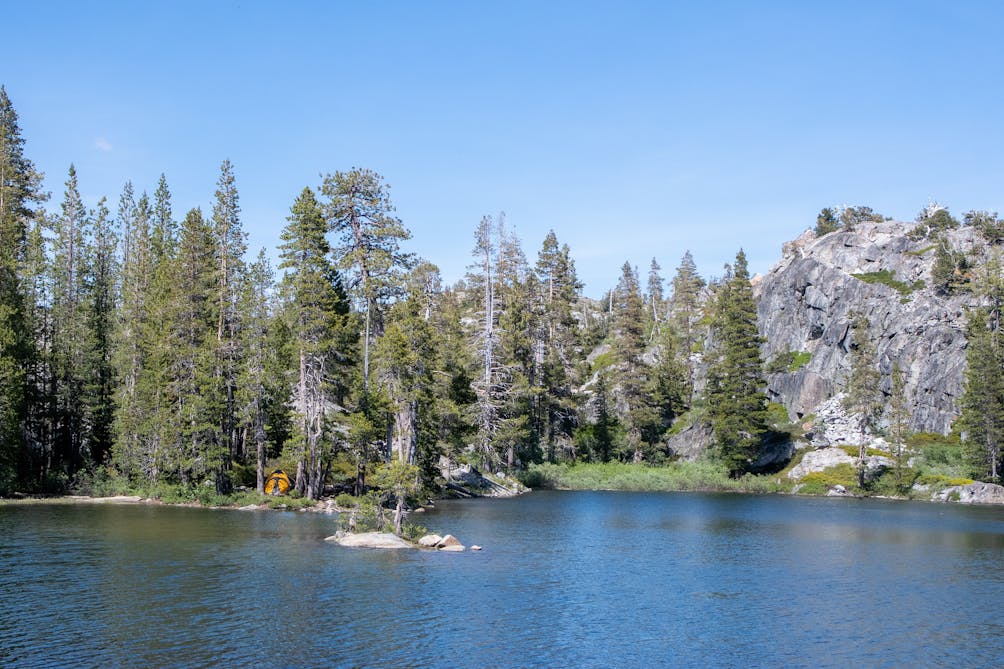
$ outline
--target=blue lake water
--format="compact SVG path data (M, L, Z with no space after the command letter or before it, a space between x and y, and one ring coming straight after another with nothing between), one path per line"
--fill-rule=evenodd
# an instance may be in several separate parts
M221 511L153 506L43 505L0 507L0 586L7 595L0 616L0 667L81 666L446 667L868 666L873 667L952 666L990 667L1004 665L1004 509L870 500L725 495L597 492L537 492L516 499L443 502L419 520L432 529L486 547L483 552L374 551L344 548L322 541L335 530L332 516L304 513Z

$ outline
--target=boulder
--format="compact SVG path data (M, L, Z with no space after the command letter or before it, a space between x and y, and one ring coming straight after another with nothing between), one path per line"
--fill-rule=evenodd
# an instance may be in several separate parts
M451 552L461 552L465 551L465 547L462 545L452 545L439 548L440 551Z
M787 473L789 478L796 481L813 472L820 472L831 467L841 464L856 464L856 458L849 455L842 449L833 447L826 447L806 453L800 463Z
M438 544L444 539L440 536L435 534L431 534L423 536L419 539L418 544L423 547L433 548L438 546Z
M712 443L713 437L711 426L703 423L698 423L687 427L671 437L666 442L666 447L670 454L689 461L695 460L704 454Z
M458 465L442 455L439 464L440 472L447 482L446 487L454 495L458 497L510 497L520 495L530 491L516 479L502 473L483 475L477 468L470 464Z
M958 501L965 504L1004 504L1004 487L996 484L977 482L958 487L959 498Z
M461 542L452 535L447 534L435 545L440 548L444 548L452 546L463 546Z
M388 533L368 532L370 533L346 534L339 534L326 538L326 541L333 541L342 546L360 548L387 549L393 549L410 548L413 546L394 534Z

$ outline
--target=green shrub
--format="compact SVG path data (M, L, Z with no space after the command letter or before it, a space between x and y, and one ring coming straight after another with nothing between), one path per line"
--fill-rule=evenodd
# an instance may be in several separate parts
M921 485L930 486L938 488L967 485L974 483L973 479L962 477L953 477L935 473L927 473L919 475L916 479L916 483Z
M335 497L335 504L340 508L346 509L353 508L357 505L357 498L349 493L341 493Z
M765 371L768 373L792 373L797 371L811 361L812 353L804 351L795 351L787 350L776 355L770 362L765 365Z
M597 355L594 359L592 365L593 371L599 371L615 364L617 360L615 353L610 351Z
M825 494L830 489L840 484L849 491L860 492L857 486L857 469L848 463L842 463L819 472L812 472L803 477L799 482L801 486L799 492L803 494Z
M918 281L913 284L907 284L894 278L896 272L889 270L881 270L876 272L852 274L853 277L870 284L880 284L885 285L896 290L905 296L916 290L924 287L923 281Z

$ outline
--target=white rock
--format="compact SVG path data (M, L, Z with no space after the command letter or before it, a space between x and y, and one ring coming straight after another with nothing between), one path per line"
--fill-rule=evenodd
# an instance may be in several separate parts
M819 472L834 466L845 463L855 465L856 459L849 455L842 449L834 447L828 447L807 452L799 464L788 473L788 477L793 480L798 480L813 472Z
M434 534L430 534L424 536L420 538L418 542L420 546L427 547L435 547L442 541L442 537L438 535Z
M412 548L411 544L393 534L387 533L370 532L366 533L335 535L326 539L328 541L333 541L342 546L364 548L389 549Z
M460 541L453 536L454 535L446 534L436 545L441 548L451 546L462 545Z

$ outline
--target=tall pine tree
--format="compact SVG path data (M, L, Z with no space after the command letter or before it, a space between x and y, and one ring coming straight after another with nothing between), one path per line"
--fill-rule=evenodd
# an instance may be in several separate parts
M30 288L27 284L36 278L22 274L30 252L29 234L36 216L35 206L44 200L41 188L41 176L24 154L24 143L18 123L18 117L4 87L0 85L0 495L15 488L19 457L29 445L25 443L29 410L29 378L25 372L34 366L34 324L30 321L33 304L28 298Z
M747 472L758 456L767 427L767 401L760 348L762 341L757 328L757 313L744 252L740 249L732 267L728 269L716 295L713 331L717 349L708 373L707 398L718 456L733 477Z
M327 226L322 209L311 189L305 188L294 203L282 236L280 268L286 270L282 287L297 371L292 396L294 434L291 446L297 462L295 488L313 500L321 494L325 476L334 452L334 420L336 412L344 401L345 368L354 360L350 348L354 343L347 299L338 274L329 257L330 248L326 239ZM368 463L367 453L362 453L357 459L357 486L361 494Z

